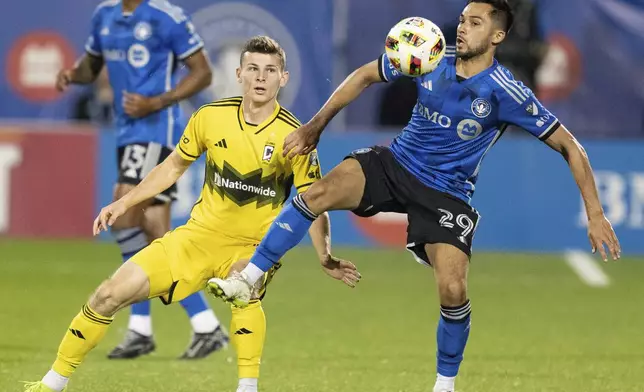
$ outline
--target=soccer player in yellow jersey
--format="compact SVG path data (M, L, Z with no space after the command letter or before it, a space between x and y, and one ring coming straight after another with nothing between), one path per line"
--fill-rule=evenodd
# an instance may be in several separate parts
M292 114L278 104L276 98L280 88L287 84L289 75L285 68L285 53L278 43L268 37L254 37L246 43L242 51L237 77L243 88L243 97L225 99L203 106L193 114L175 151L147 175L143 181L122 198L102 209L94 224L94 235L107 228L129 209L170 187L198 157L205 153L207 162L204 187L187 223L153 242L121 266L112 277L101 284L71 323L60 345L56 361L42 381L25 385L27 391L63 391L69 378L86 356L103 338L117 311L133 303L158 296L166 304L176 302L204 288L208 280L215 277L225 278L233 271L241 270L275 219L293 186L301 193L322 176L316 150L292 160L282 157L282 146L287 135L301 124ZM231 324L232 340L238 355L239 392L255 392L266 331L266 323L261 303L266 285L276 271L272 269L254 290L254 300L244 309L233 307ZM316 219L310 230L312 241L326 273L352 287L359 281L360 276L353 264L333 257L330 252L329 217L325 214Z

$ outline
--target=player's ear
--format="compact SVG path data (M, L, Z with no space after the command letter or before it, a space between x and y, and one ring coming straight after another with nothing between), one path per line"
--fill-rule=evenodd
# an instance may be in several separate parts
M238 83L242 84L241 71L241 67L237 67L239 68L236 68L236 75Z
M290 76L288 71L284 71L280 79L280 86L281 88L285 87L289 80Z
M492 37L492 42L494 45L498 45L505 39L506 35L505 31L499 29L495 31Z

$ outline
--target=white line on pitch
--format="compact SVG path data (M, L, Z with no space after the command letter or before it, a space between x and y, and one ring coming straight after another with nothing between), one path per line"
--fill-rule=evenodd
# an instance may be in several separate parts
M603 271L596 261L591 256L584 252L580 251L570 250L565 253L565 258L566 262L579 277L583 282L592 287L607 287L610 283L610 279Z

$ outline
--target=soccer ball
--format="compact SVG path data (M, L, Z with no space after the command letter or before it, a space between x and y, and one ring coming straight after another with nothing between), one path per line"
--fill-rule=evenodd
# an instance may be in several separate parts
M438 65L442 59L445 53L446 45L444 36L441 30L433 22L421 17L412 17L401 20L388 33L385 43L385 50L389 60L396 70L407 76L417 76L432 72Z

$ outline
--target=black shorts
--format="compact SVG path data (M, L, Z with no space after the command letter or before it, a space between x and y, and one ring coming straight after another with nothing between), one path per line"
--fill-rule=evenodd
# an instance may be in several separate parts
M479 218L477 211L462 200L424 185L412 174L400 165L387 147L375 146L370 148L356 150L346 157L355 159L360 163L366 179L364 193L359 206L353 212L360 217L369 217L381 212L391 212L406 213L408 217L407 240L407 249L413 253L417 261L430 264L423 246L428 243L446 243L455 246L471 257L471 244Z
M172 153L172 149L157 143L133 143L118 148L117 156L118 170L118 183L135 185L139 184L148 173ZM155 197L155 204L167 203L176 200L176 184L173 184L171 187Z

